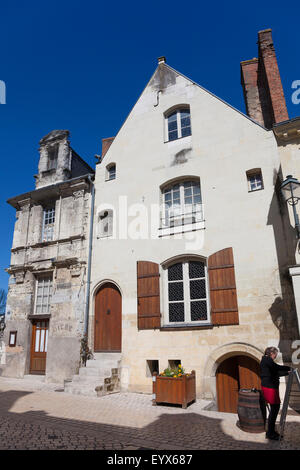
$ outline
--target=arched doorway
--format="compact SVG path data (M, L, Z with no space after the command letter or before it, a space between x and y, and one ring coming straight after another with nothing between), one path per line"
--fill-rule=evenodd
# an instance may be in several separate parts
M94 351L97 352L121 352L122 330L122 300L120 290L112 283L106 283L100 287L95 297L95 306Z
M239 388L253 388L260 389L261 385L259 373L259 365L258 361L248 356L242 355L238 355L225 359L219 366L216 373L217 397L218 411L233 413L237 413L238 395Z

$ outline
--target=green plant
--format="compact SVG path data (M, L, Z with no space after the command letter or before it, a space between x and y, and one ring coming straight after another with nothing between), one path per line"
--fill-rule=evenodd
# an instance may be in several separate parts
M167 368L159 375L162 376L175 378L180 377L185 374L185 372L180 363L177 367L171 368Z
M81 364L84 366L86 366L86 361L92 358L93 358L93 354L89 347L88 346L88 339L86 333L81 339L81 347L80 352Z

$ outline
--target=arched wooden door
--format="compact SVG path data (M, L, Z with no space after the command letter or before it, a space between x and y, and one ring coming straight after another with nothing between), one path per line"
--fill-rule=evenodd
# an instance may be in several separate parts
M95 352L121 352L121 345L122 307L122 301L120 292L114 284L110 283L106 283L98 291L95 298L95 321L94 348Z
M217 392L218 410L224 412L237 413L238 395L239 388L252 388L261 389L261 383L259 373L259 363L254 359L248 356L235 356L223 361L218 368L216 376Z

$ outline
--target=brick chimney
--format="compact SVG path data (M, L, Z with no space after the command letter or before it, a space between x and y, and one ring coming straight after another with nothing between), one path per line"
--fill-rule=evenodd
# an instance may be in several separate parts
M243 88L247 114L252 118L267 128L271 128L275 124L289 119L277 61L272 38L272 29L268 29L258 32L258 58L241 62L241 81Z
M103 138L102 141L102 152L101 159L103 159L103 158L107 152L111 145L115 137L110 137L112 138Z

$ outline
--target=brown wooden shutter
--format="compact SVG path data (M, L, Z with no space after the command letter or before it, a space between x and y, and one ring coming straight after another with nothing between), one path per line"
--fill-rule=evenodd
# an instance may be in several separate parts
M208 259L208 266L210 290L210 298L212 322L215 325L239 324L238 308L234 268L233 251L231 247L217 252L212 255Z
M155 263L147 261L137 261L137 291L138 313L138 330L160 328L161 324L160 301L159 276L159 265Z

